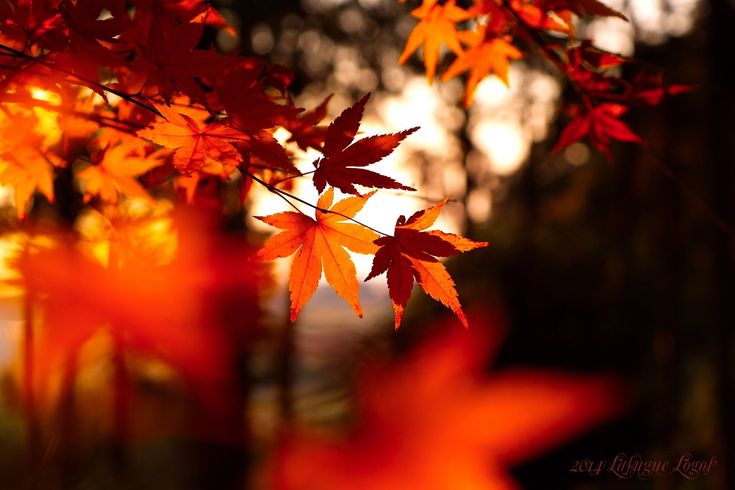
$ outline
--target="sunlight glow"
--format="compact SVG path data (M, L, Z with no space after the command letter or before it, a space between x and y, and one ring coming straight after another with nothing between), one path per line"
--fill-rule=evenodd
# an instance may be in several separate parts
M257 23L252 29L250 34L251 36L251 45L254 52L259 55L267 55L273 50L274 44L274 37L271 29L266 23Z
M597 47L625 55L632 55L635 39L650 44L659 44L665 42L668 37L686 35L694 27L701 4L701 0L606 0L606 4L620 11L628 17L631 22L625 22L620 19L609 18L593 20L587 27L583 29L584 37L593 38Z
M490 192L484 189L478 189L471 192L468 198L468 211L470 218L473 222L484 222L490 218L492 209L492 201Z
M634 52L634 39L635 29L632 24L617 18L600 18L590 22L585 34L592 39L595 46L601 49L626 56L632 56Z
M497 174L503 176L512 174L518 169L528 155L528 141L523 135L522 128L514 125L494 121L482 120L475 125L470 133L473 144L488 157L491 169Z
M475 94L476 102L481 105L497 105L505 103L512 94L511 89L507 86L497 77L485 77L478 85ZM510 86L516 86L514 84Z
M53 146L61 140L62 134L58 124L58 113L54 111L49 110L39 107L34 107L32 110L38 120L37 127L38 133L44 135L44 144L47 146ZM61 105L61 96L56 93L38 88L34 87L30 89L32 98L38 100L47 102L53 105Z
M54 105L61 105L61 98L59 94L49 91L35 87L32 87L30 90L32 98L37 100L44 101L48 102Z
M8 185L0 185L0 207L13 206L13 187Z
M586 144L580 142L576 142L571 145L564 150L564 156L567 161L573 165L578 166L584 165L589 159L591 154L589 148Z

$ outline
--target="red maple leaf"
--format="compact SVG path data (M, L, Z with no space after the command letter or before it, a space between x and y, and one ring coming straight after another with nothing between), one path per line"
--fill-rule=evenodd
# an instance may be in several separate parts
M250 163L286 170L293 173L297 172L289 155L273 136L270 130L275 127L287 125L302 110L289 104L279 103L269 96L262 78L268 76L271 72L259 63L253 66L248 61L228 68L216 88L216 93L228 115L229 124L249 136L238 145L249 153Z
M327 107L332 95L328 95L320 104L314 108L301 114L296 118L290 120L285 123L283 127L290 132L291 136L288 141L297 143L300 148L305 151L310 147L321 151L324 143L327 127L318 124L326 117Z
M627 111L627 107L619 104L605 103L588 110L581 110L577 105L572 108L576 115L569 124L565 127L552 151L556 152L585 137L593 147L602 153L610 160L612 156L609 147L613 140L623 141L635 143L642 143L642 139L637 135L623 122L619 118Z
M320 194L328 184L348 194L359 194L355 188L355 184L373 188L384 188L414 191L415 189L399 183L389 177L361 168L377 162L391 153L403 139L419 128L415 127L397 133L371 136L355 141L364 109L370 95L369 93L351 107L346 109L342 113L327 129L323 150L324 156L313 163L316 168L313 177L313 182Z
M398 218L395 228L394 236L381 237L373 242L381 247L376 253L371 271L366 281L387 271L388 288L395 314L395 325L396 329L400 326L403 310L409 299L415 279L426 293L452 310L466 327L467 322L463 312L451 277L443 265L436 257L446 257L477 248L487 246L487 242L476 242L460 236L439 231L423 231L434 223L442 209L448 200L446 199L430 209L415 212L407 221L403 215Z
M70 0L62 0L58 6L59 11L69 28L77 32L89 40L100 40L115 42L115 37L125 30L131 23L130 17L126 9L126 2L118 0L78 0L74 2ZM105 19L100 16L103 12L108 14Z
M191 23L175 24L160 17L154 17L147 33L137 33L138 38L135 43L139 58L130 64L124 79L126 89L131 92L139 91L148 96L160 96L168 103L177 89L199 103L206 105L207 101L205 93L200 82L202 77L216 80L230 61L214 50L200 50L195 48L202 34L203 23ZM140 30L144 27L139 24L135 24Z
M623 57L596 48L588 41L584 41L581 45L567 50L567 63L564 70L571 81L581 88L591 93L602 93L615 90L621 85L621 79L609 75L606 70L612 67L618 66L627 61Z
M597 0L542 0L537 2L541 8L547 11L561 12L565 11L569 11L581 17L590 16L617 17L627 22L627 18L620 12L612 8Z
M516 16L522 20L527 26L538 29L569 33L569 26L559 18L555 18L549 15L542 9L532 3L520 0L511 0L507 6L502 0L475 0L471 13L487 16L486 28L488 33L496 36L500 36L512 32L517 22Z
M696 86L685 84L665 84L662 73L639 72L633 78L630 85L631 98L642 103L653 106L660 104L666 96L682 94L696 90Z

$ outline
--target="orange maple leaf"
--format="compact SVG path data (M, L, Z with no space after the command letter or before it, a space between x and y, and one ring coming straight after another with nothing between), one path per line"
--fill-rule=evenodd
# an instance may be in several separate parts
M469 19L472 14L455 5L455 0L450 0L443 5L438 4L436 0L424 0L423 5L410 13L415 17L421 19L410 34L399 60L402 65L423 43L423 51L424 61L428 82L432 83L436 70L439 53L442 43L455 53L459 55L463 52L455 23Z
M218 175L227 175L244 160L242 156L232 143L246 140L247 136L239 130L226 126L218 122L213 122L203 126L186 114L181 114L166 106L158 105L157 108L166 120L155 122L152 127L145 128L137 132L138 136L167 148L175 149L173 156L173 162L178 171L186 175L201 171Z
M372 242L379 236L364 226L344 221L355 216L374 193L369 193L364 196L348 197L332 205L334 197L333 187L329 189L318 199L315 220L299 212L284 212L257 218L270 225L285 230L269 239L257 254L260 259L270 260L289 256L298 250L292 264L289 285L291 303L290 318L293 322L303 307L316 290L323 269L327 281L341 297L347 301L361 318L362 312L358 297L359 286L356 276L356 269L345 248L357 253L366 254L374 254L378 247Z
M103 150L99 163L82 170L78 175L84 190L84 201L89 202L93 196L99 196L102 201L112 204L117 203L120 193L132 198L139 198L151 201L152 199L143 187L135 178L162 164L166 149L147 155L144 146L140 140L131 139L116 146Z
M46 148L43 137L39 132L39 121L34 113L17 112L10 117L0 116L0 184L13 186L14 192L14 201L18 218L23 219L26 215L26 208L33 194L37 191L44 195L50 201L54 201L53 182L53 167L61 167L66 163Z
M375 255L371 272L366 281L387 271L388 288L395 314L395 329L399 328L404 308L410 296L415 279L428 295L451 309L466 327L467 321L461 307L453 280L444 266L435 256L446 257L477 248L488 246L488 242L476 242L460 236L439 231L423 231L434 223L448 199L445 199L434 207L417 212L406 220L404 216L398 217L393 237L382 237L376 240L375 244L381 247Z
M620 414L627 406L625 390L621 382L610 376L588 376L526 368L511 368L486 377L484 370L488 356L487 324L473 321L471 330L451 328L449 332L427 341L394 365L369 366L358 386L356 426L347 434L318 435L305 433L292 434L284 441L270 469L273 486L278 490L297 490L309 488L324 490L396 490L415 489L426 490L471 489L515 490L519 488L506 469L530 459L596 425Z
M522 52L510 43L510 36L487 39L486 25L481 25L474 31L467 31L460 33L461 40L471 48L459 55L440 78L444 81L466 71L471 71L467 81L464 104L467 108L472 102L477 85L488 74L493 73L508 86L509 60L522 58Z

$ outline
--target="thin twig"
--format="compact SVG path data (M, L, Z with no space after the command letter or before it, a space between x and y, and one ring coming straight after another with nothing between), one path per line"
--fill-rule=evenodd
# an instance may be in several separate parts
M292 175L288 177L283 178L277 181L272 183L274 186L290 180L308 175L312 174L317 170L313 170L301 173Z
M0 49L4 50L20 58L28 60L46 67L50 69L55 70L75 78L85 85L93 86L99 89L110 93L139 106L159 116L163 117L161 113L153 106L148 105L148 104L137 99L133 96L129 94L107 86L96 81L90 80L80 76L71 71L27 54L5 45L0 44Z
M261 179L250 172L244 171L245 174L263 186L271 192L279 195L288 201L288 199L293 199L320 212L327 214L328 213L335 214L373 231L377 234L388 237L392 235L390 235L374 228L355 219L354 218L339 212L323 208L309 202L301 198L276 187ZM299 213L306 214L301 211L299 210ZM294 207L293 203L288 202Z

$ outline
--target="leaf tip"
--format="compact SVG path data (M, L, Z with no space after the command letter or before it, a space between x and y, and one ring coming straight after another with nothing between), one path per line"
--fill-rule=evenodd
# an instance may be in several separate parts
M404 310L403 306L393 303L393 307L395 314L394 325L395 331L398 331L401 323Z
M468 329L469 327L467 319L463 311L460 307L455 313L460 321L460 322L465 329Z

